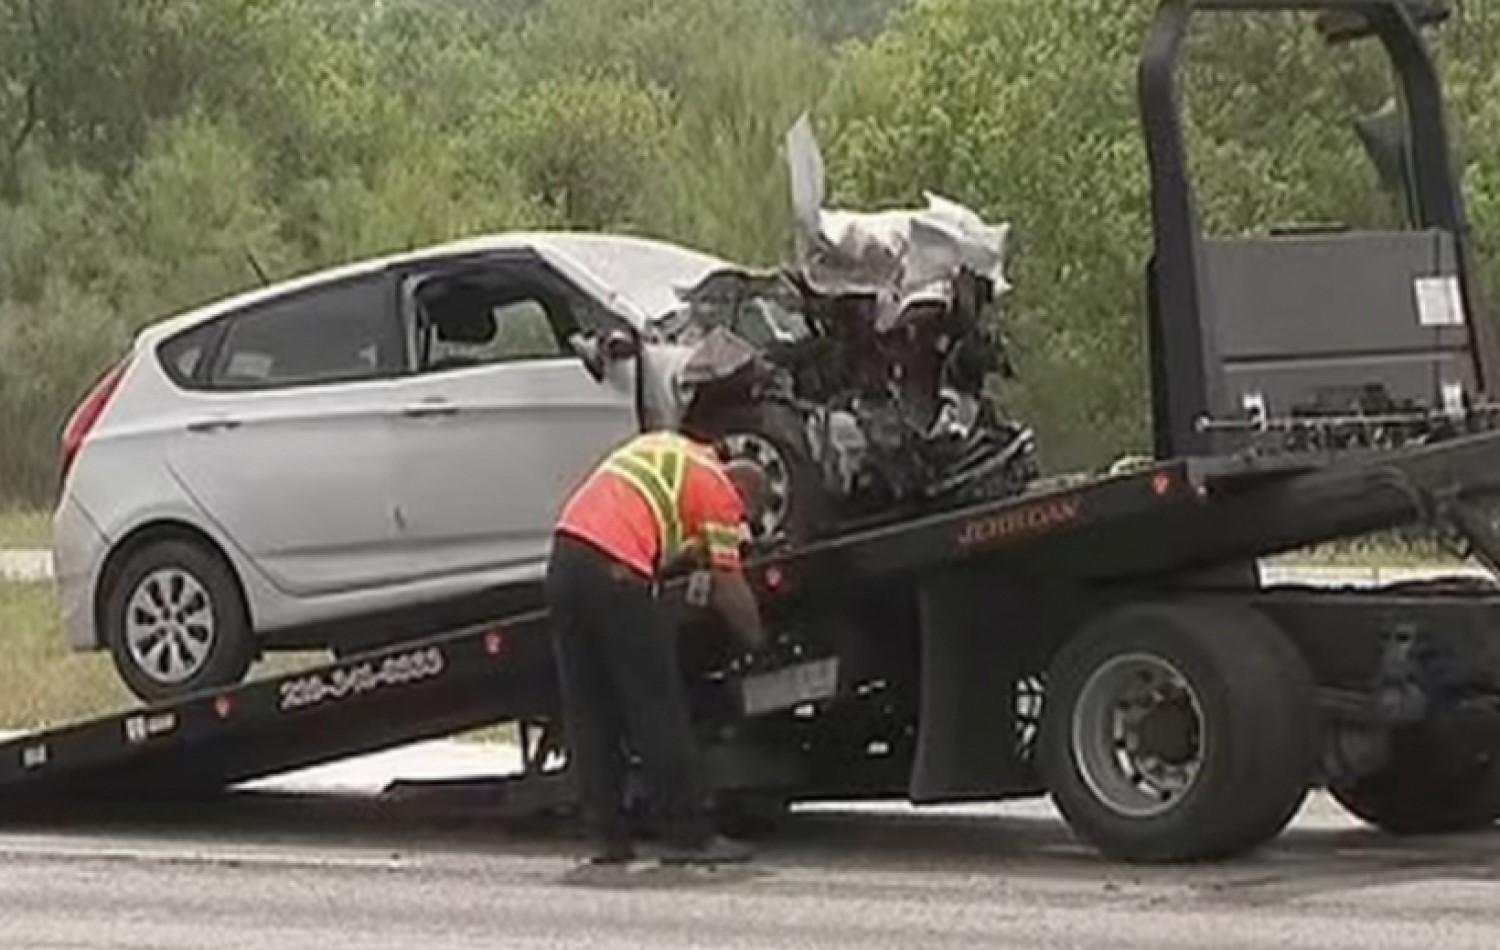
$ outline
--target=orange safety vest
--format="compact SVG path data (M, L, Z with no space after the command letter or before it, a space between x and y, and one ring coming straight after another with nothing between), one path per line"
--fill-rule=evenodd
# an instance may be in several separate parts
M662 567L675 559L689 542L701 542L715 567L734 569L740 567L740 544L745 535L745 512L740 495L711 450L675 432L651 432L636 437L611 452L566 503L556 530L582 539L649 577L655 577Z

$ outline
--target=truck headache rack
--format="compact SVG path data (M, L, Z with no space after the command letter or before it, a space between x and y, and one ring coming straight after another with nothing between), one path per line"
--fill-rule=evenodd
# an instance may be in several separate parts
M1157 456L1230 453L1252 446L1294 451L1425 438L1428 434L1482 430L1495 424L1493 388L1500 365L1473 254L1464 195L1454 172L1439 75L1421 33L1421 24L1441 22L1447 5L1413 0L1166 0L1159 10L1140 66L1139 90L1151 171L1155 251L1147 271ZM1401 201L1407 222L1402 230L1273 231L1263 235L1221 237L1204 235L1191 179L1178 82L1193 17L1228 13L1316 13L1327 36L1341 38L1376 37L1388 56L1397 92L1391 113L1354 122L1349 134L1361 136ZM1351 415L1388 421L1351 426Z

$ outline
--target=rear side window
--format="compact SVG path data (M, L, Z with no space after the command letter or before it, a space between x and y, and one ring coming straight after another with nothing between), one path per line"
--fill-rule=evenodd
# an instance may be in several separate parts
M396 375L404 366L404 352L388 277L381 275L306 292L272 302L230 318L207 381L213 389L263 389L357 381Z
M201 325L179 333L166 341L158 348L158 357L165 372L174 383L182 387L191 387L198 381L221 328L218 322Z

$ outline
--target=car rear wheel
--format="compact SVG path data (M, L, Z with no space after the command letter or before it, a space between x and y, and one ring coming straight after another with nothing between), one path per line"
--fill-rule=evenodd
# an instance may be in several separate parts
M1308 790L1317 751L1313 681L1298 652L1267 618L1248 610L1182 605L1138 605L1112 611L1084 630L1060 651L1051 668L1039 747L1043 775L1050 792L1075 831L1110 856L1133 861L1173 861L1225 857L1254 846L1278 833L1296 812Z
M177 537L150 542L129 555L109 583L102 612L104 633L117 670L132 693L147 702L169 699L193 692L236 684L243 679L254 657L254 642L238 583L221 557L198 543Z

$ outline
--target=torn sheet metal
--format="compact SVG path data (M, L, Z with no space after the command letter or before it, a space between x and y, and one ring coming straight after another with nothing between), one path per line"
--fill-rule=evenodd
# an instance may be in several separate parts
M811 288L824 295L863 295L877 298L876 325L889 326L911 306L927 302L948 305L953 299L955 277L965 269L990 281L997 297L1011 289L1003 271L1010 223L989 224L967 206L926 191L927 208L861 212L826 209L825 166L808 116L804 114L787 135L786 143L797 232L798 267Z

